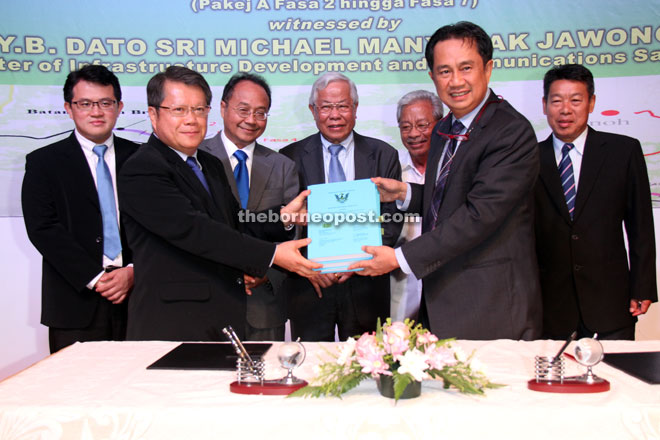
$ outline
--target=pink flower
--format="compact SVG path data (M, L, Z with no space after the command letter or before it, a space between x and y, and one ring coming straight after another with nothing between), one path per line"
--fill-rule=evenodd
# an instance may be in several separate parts
M398 321L388 325L383 325L383 341L386 352L392 354L394 361L399 360L402 354L409 349L410 328L402 322Z
M374 334L364 333L358 340L355 346L355 350L357 355L357 360L360 365L363 373L369 373L374 377L380 374L392 374L386 370L390 368L385 362L383 358L386 353L379 346Z
M428 330L424 332L419 334L418 333L416 344L419 348L420 345L426 345L434 343L438 341L438 338L433 334L429 331Z
M426 348L425 354L427 355L427 362L431 369L436 369L440 370L447 365L453 365L457 362L453 352L450 348L436 345L435 344Z

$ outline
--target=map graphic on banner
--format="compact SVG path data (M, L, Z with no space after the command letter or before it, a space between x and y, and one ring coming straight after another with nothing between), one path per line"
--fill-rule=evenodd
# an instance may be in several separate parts
M357 83L360 99L356 132L382 139L401 149L395 114L397 100L407 92L419 88L434 91L423 54L427 38L440 26L465 19L479 24L491 35L495 49L492 88L530 119L540 140L550 134L541 106L543 74L555 64L580 63L590 68L596 78L596 106L589 123L595 128L640 138L647 161L655 207L660 203L660 0L591 0L575 1L505 0L172 0L165 2L154 0L101 2L77 0L26 0L1 3L0 44L0 216L21 216L20 193L26 153L69 135L74 125L63 110L62 86L68 72L89 63L104 64L117 74L122 85L124 110L118 120L116 134L142 143L151 131L147 113L145 86L150 77L172 64L186 65L202 73L212 86L214 96L207 137L215 134L222 125L218 104L223 84L238 70L262 74L273 87L273 102L267 130L259 142L277 149L317 131L307 106L310 88L316 76L327 71L341 71Z

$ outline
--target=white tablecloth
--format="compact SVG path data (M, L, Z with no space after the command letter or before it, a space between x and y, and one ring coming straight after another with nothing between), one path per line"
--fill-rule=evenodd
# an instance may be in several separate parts
M397 402L379 396L373 379L366 381L340 399L332 398L310 399L231 394L228 385L236 379L234 373L225 371L146 370L147 366L176 346L175 342L102 342L77 344L49 357L26 370L0 383L0 439L249 439L362 439L369 440L499 438L550 439L660 439L660 385L649 385L603 363L596 366L593 372L611 382L610 392L591 394L560 394L535 392L527 389L527 381L533 377L533 359L536 354L552 355L561 345L561 341L542 341L526 342L500 340L496 341L457 341L466 353L477 350L477 358L487 366L488 376L495 382L506 384L504 388L488 391L485 397L470 396L442 389L441 382L425 381L421 397ZM628 342L604 341L605 352L660 351L660 341ZM297 376L309 379L322 347L330 349L331 343L306 343L309 359L296 372ZM268 377L284 376L275 359L276 346L266 355ZM569 361L566 368L569 375L581 374L584 368Z

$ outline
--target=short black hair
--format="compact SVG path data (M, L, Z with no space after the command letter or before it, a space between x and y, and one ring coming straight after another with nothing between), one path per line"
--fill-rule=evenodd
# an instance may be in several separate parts
M231 77L224 87L221 100L226 103L231 99L236 85L242 81L249 81L263 88L267 95L268 99L268 111L271 106L271 90L266 80L262 76L245 72L240 72Z
M112 85L115 99L119 102L121 99L122 95L119 81L115 74L102 65L86 65L78 70L70 72L66 79L63 89L64 101L70 104L73 99L73 89L77 83L82 80L104 86Z
M492 41L488 34L479 26L473 23L466 21L462 21L457 23L444 26L435 31L428 41L425 51L425 56L429 68L432 72L434 63L434 47L439 42L451 39L467 40L472 44L476 44L478 52L483 60L484 65L492 59L493 51L493 46Z
M593 76L589 69L579 64L566 64L551 68L545 75L543 81L544 99L547 99L550 87L553 82L559 80L567 80L576 81L584 83L587 87L589 98L591 98L594 94L595 89Z
M153 107L159 107L165 98L164 93L164 86L166 81L181 83L186 85L199 87L204 93L206 100L206 105L210 105L212 98L212 92L207 82L201 74L193 70L180 66L169 66L166 70L155 75L150 79L147 85L147 94L148 106Z

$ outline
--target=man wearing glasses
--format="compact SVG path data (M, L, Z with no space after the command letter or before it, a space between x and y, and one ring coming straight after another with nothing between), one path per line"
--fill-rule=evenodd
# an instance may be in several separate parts
M308 239L272 244L282 240L287 225L280 223L243 224L239 222L239 207L233 196L221 162L211 154L197 149L205 137L212 95L210 87L200 74L184 67L171 66L167 70L152 77L147 86L148 109L154 135L126 162L119 179L119 190L128 241L133 247L136 266L135 288L129 305L127 338L133 340L177 340L210 341L225 340L222 329L230 324L241 338L245 338L246 296L243 274L262 277L273 264L306 276L313 275L313 269L321 266L303 258L298 249L308 244ZM299 212L307 193L303 193L282 209L285 213ZM262 241L252 236L264 237L270 241Z
M402 181L411 183L424 184L425 174L430 147L433 128L443 115L442 103L436 94L425 90L415 90L406 94L399 100L396 111L401 140L406 150L398 150L400 163L402 168ZM422 291L422 282L412 274L407 274L398 268L390 273L391 297L391 319L402 321L407 317L417 321ZM417 216L404 223L396 245L399 246L421 235L422 224L421 217Z
M401 171L396 150L385 142L358 134L354 130L358 100L357 88L349 78L339 73L326 73L317 79L313 85L309 101L309 107L319 132L283 148L280 152L294 160L298 167L301 189L314 184L362 179L378 176L400 179ZM353 276L353 272L318 274L309 280L291 276L285 283L289 301L292 336L308 341L334 341L336 324L340 340L368 331L375 330L377 318L385 319L389 314L390 301L389 275L367 278ZM383 242L389 245L394 245L400 231L400 224L389 222L383 224L384 231ZM397 210L393 203L381 204L381 213L391 214Z
M250 212L257 212L285 205L295 198L299 191L298 177L294 162L288 158L256 142L266 129L268 116L271 105L271 90L264 78L250 73L240 73L231 77L223 89L220 110L224 126L222 131L202 143L199 149L215 155L222 162L233 195L239 205ZM286 274L276 268L270 268L266 276L261 278L245 277L245 287L248 292L247 309L246 339L260 341L285 340L286 298L280 288ZM295 232L292 228L290 232L291 239Z
M440 338L455 337L462 339L534 339L540 337L542 320L541 298L533 235L532 190L539 172L539 157L535 134L529 122L507 102L496 95L488 86L493 66L491 38L483 29L473 23L460 22L442 27L430 37L425 54L438 95L451 111L434 129L425 185L405 184L387 179L375 179L384 200L397 200L401 207L424 215L421 236L395 249L384 247L367 247L366 251L373 254L375 258L353 265L365 268L364 275L377 275L399 268L424 280L420 318Z
M136 151L137 145L127 140L114 136L112 131L123 107L119 82L116 76L103 66L89 65L69 74L64 85L64 107L76 128L69 137L28 154L26 158L26 170L22 190L23 213L28 236L43 258L42 277L42 308L41 323L49 327L49 345L51 354L77 341L124 340L126 328L126 301L133 284L133 270L130 250L127 246L117 204L116 176L128 157Z

